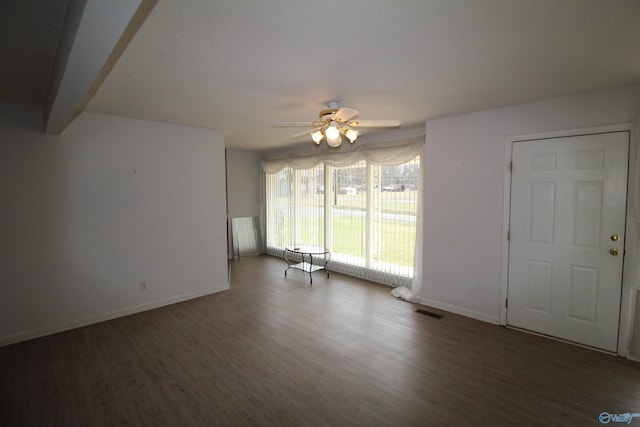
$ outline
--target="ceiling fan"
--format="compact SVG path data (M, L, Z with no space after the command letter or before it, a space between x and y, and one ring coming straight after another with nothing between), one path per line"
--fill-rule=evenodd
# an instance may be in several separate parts
M290 138L298 138L305 135L310 135L315 144L319 145L324 138L326 138L327 145L331 147L337 147L341 145L342 141L342 134L346 137L350 143L354 143L360 134L358 128L398 128L402 123L398 120L358 120L359 111L347 108L340 108L340 103L336 101L331 101L326 104L328 108L319 112L319 121L309 122L276 122L272 123L272 127L303 127L312 128L290 136Z

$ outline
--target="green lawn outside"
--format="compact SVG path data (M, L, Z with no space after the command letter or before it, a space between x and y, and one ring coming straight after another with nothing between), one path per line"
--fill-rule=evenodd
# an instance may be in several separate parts
M374 259L384 262L405 266L413 266L416 227L414 222L404 222L388 220L382 220L374 223L374 235L375 247L379 252L379 256L374 255ZM366 217L336 216L333 221L333 246L330 250L335 253L364 257L362 242L365 238ZM322 218L303 218L301 230L301 242L305 243L323 245L322 241L324 233L324 222ZM288 227L288 221L285 221L284 228Z
M415 215L417 211L417 198L416 189L402 192L383 192L375 193L375 197L380 199L381 209L382 213L405 214L411 214ZM333 200L336 208L366 210L366 193L359 193L357 194L338 194L336 199ZM324 206L324 194L311 193L302 196L302 204L309 206Z
M379 232L374 232L375 249L379 252L379 255L374 254L374 260L405 266L413 266L416 228L414 222L402 222L387 220L381 220L373 228ZM338 217L333 220L333 246L332 251L338 253L364 257L366 253L360 253L363 249L361 243L364 239L366 221L364 217L360 218L352 218Z

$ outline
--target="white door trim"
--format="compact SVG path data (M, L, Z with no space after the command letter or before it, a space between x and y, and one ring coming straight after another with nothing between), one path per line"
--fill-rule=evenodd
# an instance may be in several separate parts
M625 131L631 131L633 127L631 122L611 125L544 132L510 136L505 138L504 188L502 257L501 274L500 315L500 325L506 326L507 318L508 279L509 257L509 243L508 238L510 223L511 193L511 175L510 164L512 157L513 144L518 141L555 138L602 133ZM617 354L626 358L628 343L628 325L631 321L632 313L625 308L630 307L629 293L622 292L621 313ZM626 191L634 191L630 186ZM627 212L631 209L627 203ZM633 165L629 164L630 170Z

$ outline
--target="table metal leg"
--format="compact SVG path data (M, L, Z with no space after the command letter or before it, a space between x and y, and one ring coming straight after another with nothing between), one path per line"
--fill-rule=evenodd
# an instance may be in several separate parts
M285 277L287 277L287 272L292 266L292 265L291 261L287 258L288 250L285 249L283 255L284 258L287 263L287 267L284 272Z

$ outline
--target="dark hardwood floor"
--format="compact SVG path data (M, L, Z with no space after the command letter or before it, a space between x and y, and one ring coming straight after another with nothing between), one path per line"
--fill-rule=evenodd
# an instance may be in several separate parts
M333 273L329 279L322 273L315 273L313 287L304 273L290 270L285 279L283 260L261 255L231 262L231 289L225 292L62 333L0 348L0 426L134 425L161 426L270 425L301 426L580 425L600 425L599 413L640 413L640 364L602 353L492 325L437 310L444 317L438 319L414 312L419 306L391 298L389 288Z

